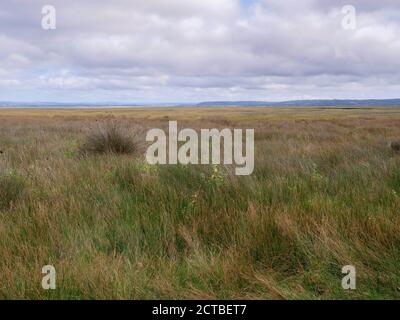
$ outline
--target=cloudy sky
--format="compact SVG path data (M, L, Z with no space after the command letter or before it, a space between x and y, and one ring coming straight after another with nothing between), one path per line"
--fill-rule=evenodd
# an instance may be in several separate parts
M279 100L325 98L400 98L400 0L390 0L199 0L0 0L0 101L108 102L191 102L215 100ZM42 9L43 5L53 5L56 10L56 30L42 29ZM343 28L342 23L345 16L342 11L344 5L353 5L357 11L356 29Z

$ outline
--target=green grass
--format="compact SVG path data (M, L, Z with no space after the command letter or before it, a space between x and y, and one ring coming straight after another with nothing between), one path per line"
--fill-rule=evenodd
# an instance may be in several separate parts
M400 136L400 120L384 118L298 121L286 120L274 121L234 122L235 127L256 127L256 158L254 175L247 177L232 176L232 168L220 166L149 166L138 156L110 154L78 157L79 142L90 133L91 120L56 120L52 122L10 118L0 130L0 141L6 141L0 167L9 168L0 177L0 299L182 299L400 299L400 155L390 149L389 140ZM41 267L49 264L54 265L57 271L57 290L47 292L41 288ZM357 291L346 291L341 288L342 267L349 264L357 267ZM149 120L141 122L143 128L158 126ZM216 124L193 123L206 128ZM134 121L125 119L124 124L138 125Z
M17 202L22 198L24 192L25 186L23 179L14 172L10 171L8 172L0 172L0 210L6 210L11 208Z

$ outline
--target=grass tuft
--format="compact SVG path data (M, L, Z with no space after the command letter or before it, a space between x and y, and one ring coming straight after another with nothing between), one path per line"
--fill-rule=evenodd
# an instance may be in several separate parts
M15 203L20 199L21 199L24 193L25 189L25 184L22 178L13 172L9 172L5 173L0 173L0 210L6 210L10 209L13 205Z
M85 142L80 146L80 155L99 154L133 154L138 151L138 147L134 140L124 132L124 130L115 123L109 123L104 126L99 126L97 131L93 132L87 137Z
M394 151L399 152L400 152L400 141L394 141L392 142L391 143L391 147Z

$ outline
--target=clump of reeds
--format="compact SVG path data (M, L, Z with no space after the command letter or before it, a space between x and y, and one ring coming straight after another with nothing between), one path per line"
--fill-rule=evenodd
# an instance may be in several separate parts
M127 134L117 123L113 122L105 125L100 126L88 136L84 142L80 147L80 155L101 154L135 154L138 150L138 146L134 139Z

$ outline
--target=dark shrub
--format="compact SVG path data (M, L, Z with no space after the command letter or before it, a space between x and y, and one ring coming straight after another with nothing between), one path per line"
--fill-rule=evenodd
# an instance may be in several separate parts
M109 153L116 154L131 154L137 152L138 147L136 142L130 137L115 123L110 123L106 125L101 127L87 137L85 142L81 145L80 150L81 155L93 154L105 154Z
M391 143L391 147L394 151L399 152L400 152L400 141L394 141Z
M22 178L15 174L16 173L0 173L0 210L6 210L8 209L23 196L25 188L25 184Z

